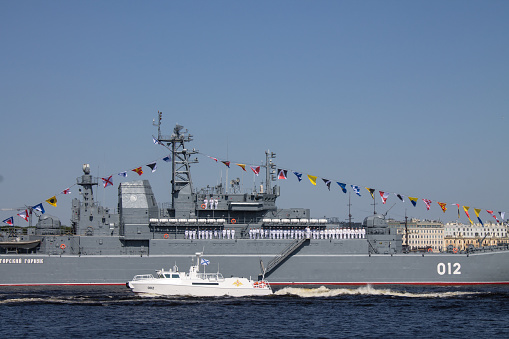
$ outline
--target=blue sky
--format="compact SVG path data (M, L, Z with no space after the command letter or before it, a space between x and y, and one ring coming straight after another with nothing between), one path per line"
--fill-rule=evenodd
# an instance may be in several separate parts
M280 207L310 207L313 217L347 217L348 198L334 183L330 192L319 178L324 178L414 197L433 200L430 212L421 200L415 208L408 202L395 204L388 215L400 220L405 216L448 221L456 219L456 206L443 213L435 201L460 204L476 208L509 211L507 139L509 96L508 1L213 1L178 2L174 1L1 1L0 6L0 28L2 44L0 67L2 134L0 176L0 209L37 204L75 183L83 163L90 163L94 176L103 176L140 166L166 155L165 149L152 143L151 136L157 132L151 121L163 110L163 130L169 134L177 121L195 136L192 146L202 152L237 163L261 163L266 149L277 152L277 165L319 177L316 188L305 179L300 184L291 174L288 180L277 182L281 187ZM192 168L195 187L217 184L226 168L200 156L200 163ZM160 162L158 171L141 177L150 180L158 202L169 202L169 166ZM76 186L70 196L59 196L57 209L45 204L47 212L61 218L64 224L69 224L71 199L77 196ZM352 213L358 222L373 210L368 192L363 188L362 197L352 196ZM97 198L106 206L116 208L116 187L97 190ZM232 167L228 178L241 177L245 188L253 187L253 175ZM384 206L377 195L377 212L384 212L397 201L393 195ZM0 211L0 221L16 213L11 211ZM483 220L491 218L483 211Z

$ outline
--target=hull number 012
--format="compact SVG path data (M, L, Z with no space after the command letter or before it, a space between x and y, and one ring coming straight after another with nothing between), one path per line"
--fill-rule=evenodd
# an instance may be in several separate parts
M459 263L438 263L437 266L437 272L439 275L443 275L447 274L449 275L453 274L457 275L461 274L461 264Z

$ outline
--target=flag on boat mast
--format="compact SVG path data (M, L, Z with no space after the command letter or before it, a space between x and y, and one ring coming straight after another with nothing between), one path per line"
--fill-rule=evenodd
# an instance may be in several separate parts
M210 264L210 261L206 259L202 258L201 261L201 265L206 266Z

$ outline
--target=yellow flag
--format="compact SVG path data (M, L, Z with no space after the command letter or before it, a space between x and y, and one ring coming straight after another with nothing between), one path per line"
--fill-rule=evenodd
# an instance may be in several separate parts
M411 202L415 208L418 198L412 197L408 197Z
M244 164L236 164L243 169L245 171L246 171L246 167L245 169L246 165Z
M374 199L374 195L375 189L370 188L366 187L365 187L370 193L372 197L372 199Z
M308 175L307 174L308 178L312 184L316 186L316 182L317 176Z
M57 207L57 201L56 196L54 196L46 200L47 203L55 207Z
M473 223L471 219L470 218L469 212L468 211L470 207L466 206L463 206L464 211L468 218L470 223L473 225Z
M479 221L484 228L484 225L480 217L480 215L481 209L475 208L474 207L474 211Z

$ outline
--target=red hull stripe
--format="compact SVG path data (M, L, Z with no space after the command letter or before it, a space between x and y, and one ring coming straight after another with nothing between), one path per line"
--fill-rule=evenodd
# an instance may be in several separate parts
M125 283L39 283L41 284L33 283L29 283L25 284L0 284L0 286L125 286Z
M269 282L271 286L283 286L306 285L339 285L346 286L375 285L427 285L444 286L467 285L504 285L509 284L509 281L499 282L312 282L294 283L296 282L288 283Z
M287 286L320 285L356 286L367 285L429 285L440 286L475 285L509 285L509 280L504 282L269 282L271 286ZM41 284L33 283L29 283L25 284L0 284L0 286L125 286L125 283L39 283Z

